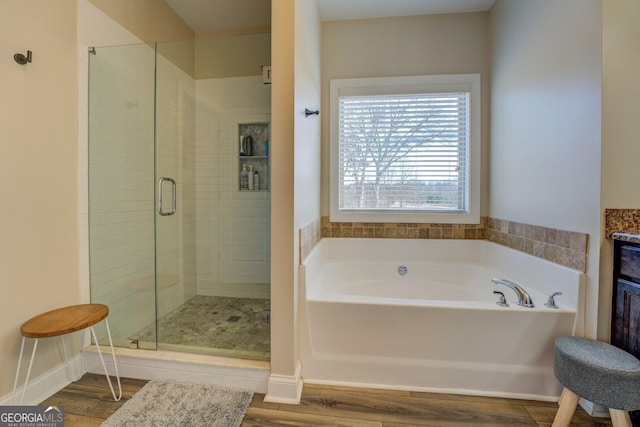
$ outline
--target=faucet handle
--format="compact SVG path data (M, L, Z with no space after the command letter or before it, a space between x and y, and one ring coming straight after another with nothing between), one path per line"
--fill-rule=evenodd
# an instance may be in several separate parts
M555 292L549 296L548 300L544 305L549 308L557 309L559 308L555 303L555 296L563 295L562 294L562 292L558 291L559 292Z
M497 302L496 301L496 305L503 307L508 307L509 305L507 302L503 292L497 291L494 290L493 293L499 295L499 298Z

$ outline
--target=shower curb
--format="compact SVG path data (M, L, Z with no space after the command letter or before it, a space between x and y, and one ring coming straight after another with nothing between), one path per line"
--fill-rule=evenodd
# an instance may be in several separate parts
M147 350L120 348L116 348L116 356L119 372L122 377L149 380L163 379L233 387L249 389L257 393L266 393L270 370L270 362L264 361L232 358L158 350ZM95 345L91 345L85 349L85 368L88 373L104 373ZM109 373L114 372L113 363L105 360Z

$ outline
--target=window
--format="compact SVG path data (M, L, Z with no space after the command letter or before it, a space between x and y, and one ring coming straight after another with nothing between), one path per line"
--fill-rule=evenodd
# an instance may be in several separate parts
M332 221L479 223L480 135L480 74L461 75L449 75L332 80L330 89L331 137L330 215Z

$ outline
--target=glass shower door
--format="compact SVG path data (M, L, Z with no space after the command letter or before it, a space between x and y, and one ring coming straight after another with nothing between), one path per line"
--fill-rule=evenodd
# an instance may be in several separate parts
M189 350L189 346L199 343L191 343L185 347L184 340L185 331L180 322L183 305L196 294L195 223L195 83L193 76L193 59L194 43L192 39L185 41L158 43L156 47L155 176L157 205L155 218L157 317L158 348L174 350Z
M110 309L110 323L114 344L118 346L156 349L156 324L154 198L154 94L155 52L154 46L139 44L135 45L96 48L94 53L89 53L89 247L91 302L106 304Z
M270 191L268 136L270 116L270 86L263 83L261 64L269 63L269 52L250 64L234 60L248 45L271 46L268 33L162 43L97 48L90 58L89 113L89 221L91 301L109 305L112 336L117 346L147 349L161 349L263 359L269 359ZM249 161L259 173L258 185L251 191L239 189L240 165ZM238 139L247 135L253 136L255 152L250 158L240 157Z

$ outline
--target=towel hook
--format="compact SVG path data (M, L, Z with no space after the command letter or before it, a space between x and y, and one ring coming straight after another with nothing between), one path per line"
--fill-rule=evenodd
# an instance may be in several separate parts
M32 62L32 51L28 50L26 56L21 53L18 53L14 54L14 59L18 64L23 65L27 64Z

